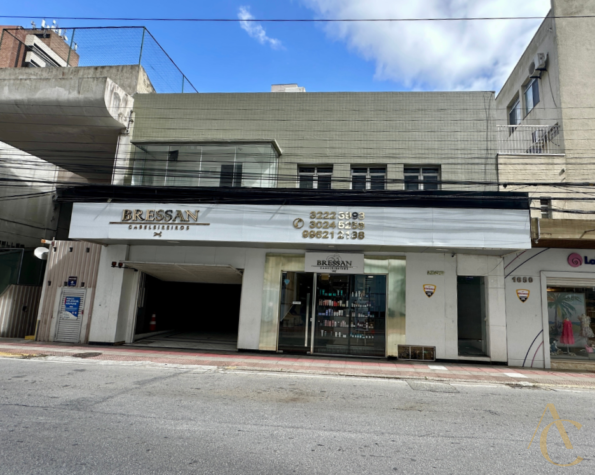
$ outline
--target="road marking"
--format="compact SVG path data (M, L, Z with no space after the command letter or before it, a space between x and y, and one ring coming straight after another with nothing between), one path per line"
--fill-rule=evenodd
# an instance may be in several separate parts
M444 366L438 365L428 365L429 370L430 369L441 370L448 370L448 368Z

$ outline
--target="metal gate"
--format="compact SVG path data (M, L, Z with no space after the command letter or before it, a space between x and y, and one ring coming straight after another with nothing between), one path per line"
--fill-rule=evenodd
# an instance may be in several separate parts
M86 289L75 289L63 288L61 295L61 299L58 314L58 318L55 337L54 341L77 343L79 342L86 294Z

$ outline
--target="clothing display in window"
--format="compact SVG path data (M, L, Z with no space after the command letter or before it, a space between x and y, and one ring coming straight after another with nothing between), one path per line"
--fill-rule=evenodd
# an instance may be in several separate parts
M560 343L566 345L573 345L575 342L572 327L572 323L569 319L565 319L563 323L563 327L562 334L560 339Z
M583 337L588 338L595 338L595 335L593 331L590 326L591 322L591 318L584 314L578 317L581 327L580 335Z

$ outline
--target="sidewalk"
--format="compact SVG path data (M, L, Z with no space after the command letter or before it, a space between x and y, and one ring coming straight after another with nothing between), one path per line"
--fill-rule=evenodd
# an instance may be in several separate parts
M21 340L1 339L0 344L0 357L41 358L48 357L83 358L88 361L141 362L176 365L207 366L220 370L272 372L399 379L424 379L436 381L512 384L525 386L560 387L595 389L595 372L575 372L521 368L501 366L443 363L421 363L363 359L318 357L275 354L237 353L218 353L199 351L146 349L134 348L123 346L110 347L43 343Z

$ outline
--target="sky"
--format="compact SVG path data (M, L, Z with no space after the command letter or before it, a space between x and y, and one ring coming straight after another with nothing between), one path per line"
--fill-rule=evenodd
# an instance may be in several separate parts
M252 18L402 18L546 16L551 0L188 0L104 0L97 2L74 0L27 0L23 2L4 2L1 15L31 15L27 20L0 19L0 24L11 24L29 27L32 19L39 25L42 18L49 22L56 17L117 17L238 18L238 23L186 23L135 21L59 21L59 27L143 25L147 27L199 92L268 92L272 84L297 83L309 92L356 91L410 91L499 90L540 24L541 20L385 23L259 23L240 21ZM107 33L113 45L126 40L115 29ZM118 60L112 57L104 60L109 64Z

